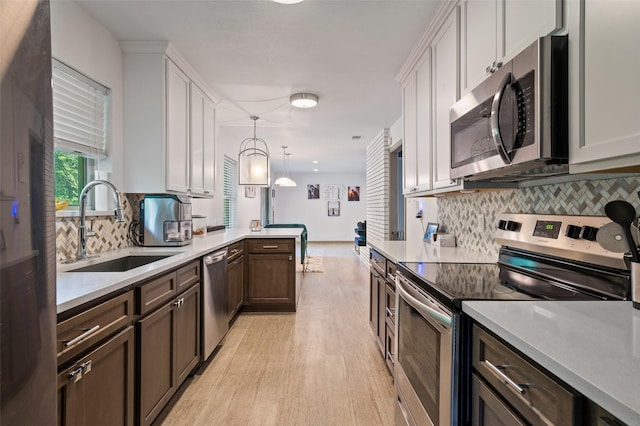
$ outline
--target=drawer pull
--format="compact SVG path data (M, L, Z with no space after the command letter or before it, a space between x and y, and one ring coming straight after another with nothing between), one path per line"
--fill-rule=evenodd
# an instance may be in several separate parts
M393 355L389 350L387 353L387 357L390 361L392 365L395 365L395 360Z
M395 316L394 312L392 311L387 307L386 308L387 317L392 318Z
M68 377L69 379L72 383L76 383L82 379L82 372L83 368L81 367L78 368L69 373Z
M65 348L72 346L100 329L100 325L97 325L87 330L80 335L64 343Z
M524 394L526 390L529 386L525 384L518 384L506 375L501 369L506 369L506 366L496 366L489 361L488 359L483 362L496 374L503 380L521 394Z
M277 249L280 247L277 245L263 245L262 248L265 249Z
M80 366L82 369L83 374L85 375L90 372L91 372L92 368L92 362L93 361L89 360L80 365Z

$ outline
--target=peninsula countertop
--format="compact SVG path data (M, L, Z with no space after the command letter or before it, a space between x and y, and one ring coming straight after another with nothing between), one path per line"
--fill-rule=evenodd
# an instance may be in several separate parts
M511 301L507 302L493 301L463 301L463 311L479 323L584 395L627 424L640 424L640 310L633 309L631 301Z
M181 247L130 247L101 253L99 258L70 264L57 263L57 281L56 285L57 301L57 313L59 314L100 297L122 289L163 272L179 266L187 262L201 257L211 252L246 238L299 238L302 231L298 228L268 228L255 232L243 229L230 229L226 231L217 231L201 236L194 237L191 244ZM123 272L68 272L73 269L129 255L161 255L168 254L172 256Z

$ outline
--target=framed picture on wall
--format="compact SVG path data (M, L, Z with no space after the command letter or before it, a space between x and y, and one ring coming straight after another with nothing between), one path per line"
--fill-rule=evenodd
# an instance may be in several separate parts
M360 187L358 186L349 186L348 189L348 201L360 201Z
M319 199L320 197L320 185L318 184L309 184L307 185L308 191L308 199Z
M256 187L254 186L245 186L245 197L248 198L255 198L256 196Z
M340 216L340 202L338 201L328 201L328 216Z

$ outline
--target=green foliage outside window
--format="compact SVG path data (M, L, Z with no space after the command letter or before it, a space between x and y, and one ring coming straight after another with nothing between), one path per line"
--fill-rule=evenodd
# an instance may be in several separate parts
M54 154L55 168L55 198L61 200L68 200L70 205L79 205L79 194L85 184L86 178L86 158L79 155L56 150Z

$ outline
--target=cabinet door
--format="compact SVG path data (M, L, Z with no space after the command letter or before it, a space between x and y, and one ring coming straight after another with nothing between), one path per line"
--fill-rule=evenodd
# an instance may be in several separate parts
M415 72L412 72L407 79L403 87L403 125L404 129L403 142L403 194L406 195L417 191L417 164L416 160L417 154L417 133L416 110L416 77Z
M381 276L375 271L371 269L370 278L370 289L369 293L370 297L369 312L369 322L371 327L373 331L376 336L378 335L379 323L379 317L378 313L379 299L378 282Z
M189 187L189 78L172 62L167 59L166 64L166 177L166 189L172 191L186 193Z
M138 322L138 387L139 424L144 425L150 424L164 407L176 390L175 353L175 337L174 332L175 310L172 302L158 309Z
M580 8L572 2L570 35L575 43L575 34L583 34L578 47L570 49L570 103L576 105L571 114L572 125L570 133L577 136L571 137L570 160L571 172L587 172L633 166L637 172L640 161L640 86L637 81L640 70L640 58L637 54L638 44L637 26L640 13L640 1L611 0L606 2L592 1L580 2ZM578 103L585 108L577 108ZM583 56L578 55L582 50Z
M508 405L497 396L485 385L483 381L474 374L472 376L472 412L473 417L472 424L480 426L523 426L526 424L510 409Z
M450 123L449 112L450 108L459 98L458 82L459 34L459 12L457 7L448 17L435 37L432 45L433 65L432 79L433 85L433 112L434 116L433 149L433 188L441 188L453 185L457 182L450 180Z
M377 322L378 326L377 331L377 342L383 356L384 358L386 355L385 349L386 339L385 335L386 331L386 282L383 276L377 279L378 305L377 310L378 318Z
M241 256L236 259L227 266L228 292L228 302L229 320L231 320L243 303L244 272L244 256Z
M205 102L205 94L192 82L190 85L190 181L190 187L192 194L199 195L204 193L204 170L203 166L204 152L204 124Z
M432 145L431 82L431 49L427 49L423 57L416 70L416 118L417 122L416 131L416 174L418 191L430 190L432 186Z
M175 326L176 364L177 380L176 387L180 385L199 362L200 348L200 286L198 283L177 298L179 302L175 312Z
M215 104L209 98L205 98L204 111L204 141L202 163L203 161L203 195L209 197L213 197L215 190L215 175L216 177L215 162Z
M264 305L275 304L295 304L295 279L294 260L295 256L288 254L257 254L249 256L249 280L247 300L247 304L260 304Z
M548 0L544 1L534 0L506 0L501 2L503 9L498 11L498 22L503 23L503 27L498 40L498 59L510 60L538 38L550 34L563 26L563 0ZM614 7L609 4L610 9Z
M494 0L466 0L461 3L462 31L462 49L463 53L461 71L461 90L463 94L471 90L484 80L488 74L487 68L493 64L497 56L497 12L498 2Z
M58 425L134 425L134 334L133 327L130 326L79 360L71 367L60 373L58 377Z

